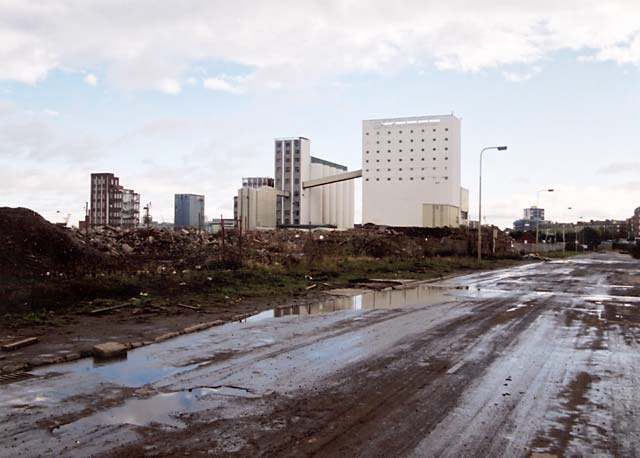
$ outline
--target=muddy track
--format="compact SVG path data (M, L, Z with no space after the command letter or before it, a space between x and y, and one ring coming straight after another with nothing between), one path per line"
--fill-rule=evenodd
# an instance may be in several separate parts
M101 366L82 363L55 366L31 379L7 385L0 393L0 442L7 444L0 457L31 456L173 457L177 456L260 457L515 457L530 458L575 456L636 457L640 446L638 331L640 327L640 298L631 293L640 280L640 262L618 255L594 255L575 259L469 275L446 281L469 289L452 289L448 301L416 295L419 299L378 310L353 310L309 316L290 316L229 325L132 351L128 359ZM52 429L63 418L65 425Z

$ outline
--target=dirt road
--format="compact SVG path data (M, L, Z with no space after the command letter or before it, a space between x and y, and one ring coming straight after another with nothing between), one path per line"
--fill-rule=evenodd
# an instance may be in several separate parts
M131 351L126 360L103 364L89 360L49 367L24 375L25 379L0 386L0 457L85 456L358 457L640 457L640 351L640 262L620 254L594 255L460 277L439 285L364 294L314 306L294 307L261 314L249 319Z

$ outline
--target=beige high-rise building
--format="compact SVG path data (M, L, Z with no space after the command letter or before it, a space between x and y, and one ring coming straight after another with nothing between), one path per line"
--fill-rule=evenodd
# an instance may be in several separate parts
M362 136L363 222L383 225L432 227L443 226L455 227L466 223L468 211L468 192L461 187L461 148L460 119L452 115L443 115L369 120L363 121Z

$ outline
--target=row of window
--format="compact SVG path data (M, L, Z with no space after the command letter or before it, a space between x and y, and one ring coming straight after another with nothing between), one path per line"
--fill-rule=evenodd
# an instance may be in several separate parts
M282 172L282 168L280 167L276 167L276 175L280 175ZM285 167L285 173L289 173L291 172L291 168L289 167ZM299 167L295 167L294 170L295 173L300 173L300 169Z
M429 169L430 168L434 171L437 171L436 170L441 167L420 167L422 168L419 168L420 171L424 171ZM407 169L410 171L419 170L418 168L411 167ZM390 172L391 171L396 169L391 168L387 168L386 171ZM448 170L448 167L445 166L440 168L444 170ZM381 169L377 168L376 167L375 172L380 172ZM403 168L398 168L397 170L401 172L403 171ZM369 172L371 170L369 169L365 169L365 172Z
M369 154L372 152L369 150L365 150L365 154ZM392 153L392 151L391 149L387 149L387 153ZM433 146L432 151L437 151L437 148ZM398 153L402 153L403 151L402 149L398 149ZM450 149L448 147L444 147L444 150L447 151ZM414 152L414 149L412 148L408 150L410 151L408 152ZM425 148L421 148L421 152L425 152ZM376 150L376 154L380 154L380 150Z
M397 132L400 134L404 133L403 132L401 129ZM409 133L413 134L414 132L414 130L409 130ZM387 134L391 135L392 133L392 131L387 131ZM421 133L425 133L425 129L421 129ZM376 135L380 135L380 131L376 131ZM448 131L449 130L446 126L444 129L444 131ZM432 130L433 132L437 132L435 131L438 129L434 128ZM364 133L368 136L369 134L369 132Z
M403 143L403 140L399 138L398 143ZM392 142L391 140L387 140L387 144L391 144ZM432 140L433 142L437 141L437 138L433 138ZM410 139L409 142L412 143L414 142L414 139ZM446 137L445 136L444 141L448 141L448 137ZM421 142L424 143L425 141L424 137L423 139L422 137ZM377 139L376 144L380 144L380 141L378 140Z
M399 162L403 162L403 158L397 158L398 163ZM409 158L408 162L413 162L415 158ZM380 158L375 160L376 164L381 162ZM392 162L392 159L385 159L388 163ZM435 161L438 159L434 156L431 160ZM366 158L365 163L369 163L370 161L371 160L367 159ZM422 161L427 160L423 157L419 159ZM447 161L449 157L444 157L444 160ZM384 162L384 159L381 161Z
M379 178L375 178L375 181L390 181L395 180L400 181L425 181L425 176L418 177L394 177ZM448 177L427 176L427 178L434 180L436 184L441 184L439 183L443 182L438 180L448 180ZM373 178L365 178L365 181L373 180ZM406 180L403 180L403 178L406 178Z

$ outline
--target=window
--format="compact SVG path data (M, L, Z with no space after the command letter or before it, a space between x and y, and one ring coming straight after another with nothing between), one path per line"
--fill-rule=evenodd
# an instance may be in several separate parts
M433 138L434 143L436 140L436 138Z
M399 134L402 134L402 131L400 129Z
M445 131L448 131L450 129L446 128L445 127Z
M398 161L401 162L402 162L402 158L399 158Z
M380 179L378 178L376 178L376 181L380 181Z
M402 143L402 140L400 138L399 143Z
M414 133L414 131L412 130L410 130L410 133Z
M371 153L367 150L366 153L367 154Z
M391 134L391 131L388 131L388 134Z
M424 181L425 178L424 177L420 177L422 178L420 179Z
M434 162L436 159L436 157L433 157Z
M413 147L411 150L410 148L410 152L413 152L414 151Z
M369 162L368 158L367 160L365 160L366 163L370 163Z
M448 160L448 157L445 157L445 160Z
M392 143L390 142L392 141L388 140L388 144Z
M381 142L377 141L376 140L376 144L379 144Z
M412 182L414 178L412 177L410 177L410 179Z
M399 177L398 180L401 181L402 181L402 177Z
M392 159L387 159L388 162L392 161L390 160Z
M378 154L381 152L378 150L376 150L376 153Z
M411 158L410 157L410 161L413 161L415 159Z
M444 140L447 141L448 141L448 139L446 136Z
M387 178L388 181L391 181L391 178Z
M400 154L402 151L402 149L399 149Z
M369 178L366 178L365 181L369 181Z
M369 136L369 132L366 132L366 135Z
M445 147L445 151L448 151L448 147Z
M436 151L436 148L434 146L433 151Z
M376 159L376 162L378 163L381 161L378 159Z

